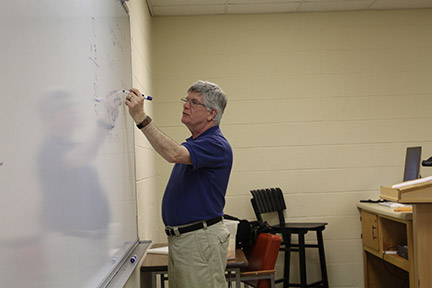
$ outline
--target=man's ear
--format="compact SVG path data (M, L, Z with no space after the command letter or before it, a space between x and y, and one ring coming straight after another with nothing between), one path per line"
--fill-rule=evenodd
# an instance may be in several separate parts
M215 117L217 113L216 109L211 109L213 110L208 111L208 115L207 119L208 121L212 121Z

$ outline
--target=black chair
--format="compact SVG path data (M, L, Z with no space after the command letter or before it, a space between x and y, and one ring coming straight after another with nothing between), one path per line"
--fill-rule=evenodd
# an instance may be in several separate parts
M282 234L282 244L280 250L285 251L284 264L284 277L276 280L276 284L283 282L283 288L292 287L323 287L328 288L328 281L322 232L328 223L312 223L308 222L304 223L299 222L293 223L285 223L284 211L286 207L283 195L280 188L268 188L266 189L251 190L253 198L251 200L252 205L258 221L263 222L262 214L274 212L278 213L279 224L271 226L274 233ZM321 280L307 285L306 262L306 248L318 248L321 272ZM290 283L290 260L291 252L299 252L300 283ZM305 235L311 231L316 232L317 243L313 244L305 244ZM294 234L298 235L298 243L292 243L291 236Z

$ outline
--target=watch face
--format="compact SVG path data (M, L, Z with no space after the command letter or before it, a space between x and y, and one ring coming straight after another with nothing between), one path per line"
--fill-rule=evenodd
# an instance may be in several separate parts
M141 123L137 124L137 126L140 130L141 129L148 125L152 120L148 115Z

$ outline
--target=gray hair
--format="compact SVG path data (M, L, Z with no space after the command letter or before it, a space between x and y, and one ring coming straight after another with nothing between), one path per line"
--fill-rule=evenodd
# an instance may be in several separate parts
M216 109L216 115L213 119L216 125L219 125L227 103L227 98L225 93L217 84L206 81L199 80L192 85L187 91L188 93L193 92L197 92L203 96L203 100L206 108L208 110Z

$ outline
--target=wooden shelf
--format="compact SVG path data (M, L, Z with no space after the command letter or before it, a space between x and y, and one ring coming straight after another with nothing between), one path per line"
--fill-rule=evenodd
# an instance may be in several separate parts
M392 254L385 254L383 259L383 253L379 253L376 251L366 246L366 247L362 248L369 253L377 257L382 259L387 262L392 264L397 267L406 271L409 272L410 268L409 261L406 259L400 256Z

